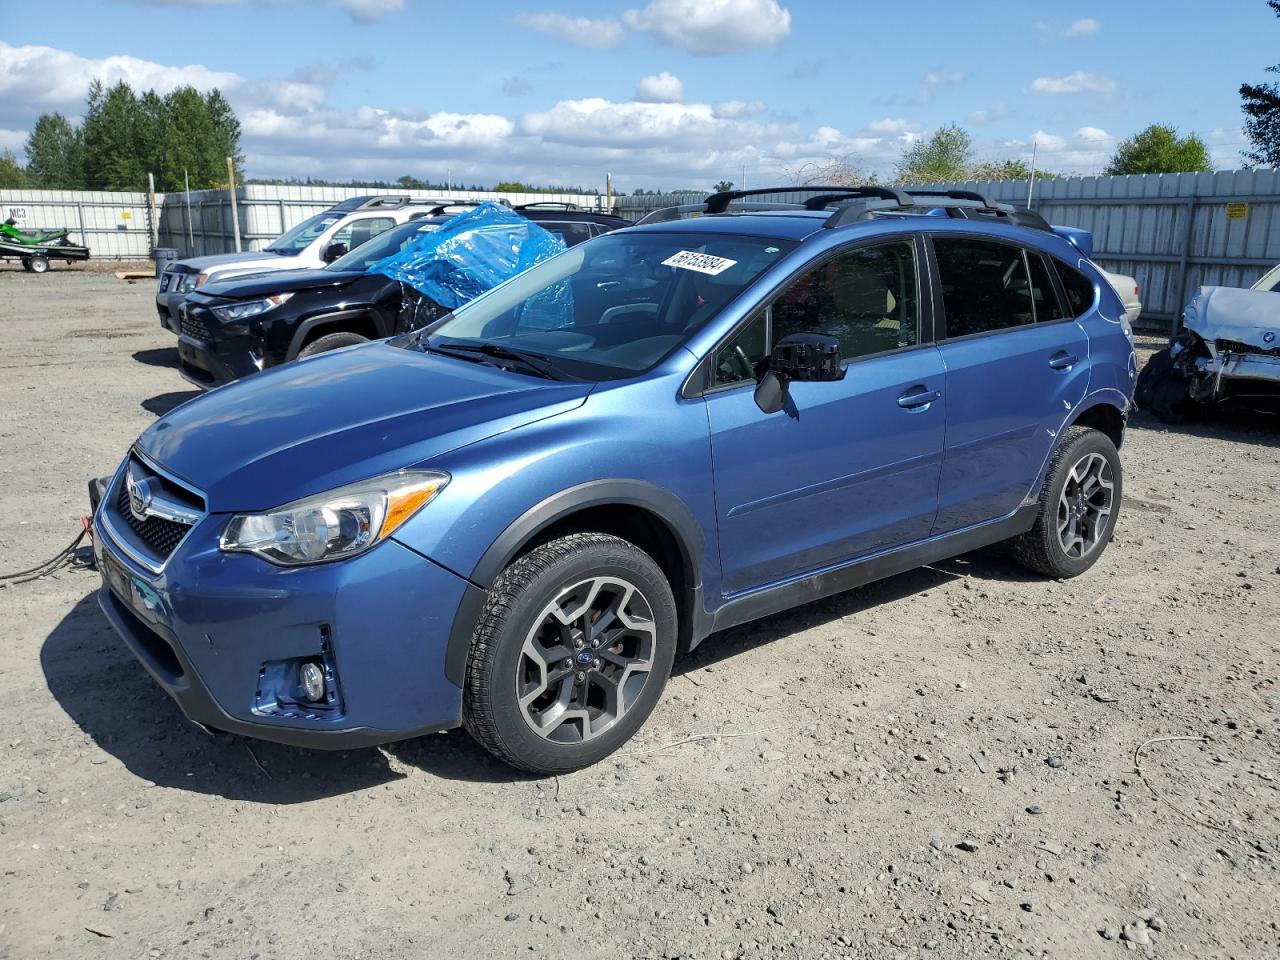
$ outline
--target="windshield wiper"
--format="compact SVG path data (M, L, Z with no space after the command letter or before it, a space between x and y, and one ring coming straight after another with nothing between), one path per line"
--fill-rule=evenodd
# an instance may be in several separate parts
M491 358L516 362L534 373L547 379L560 380L574 379L550 363L548 358L542 355L490 342L478 343L454 343L435 345L424 342L423 346L429 350L447 355L467 354L471 355L480 354ZM469 355L463 359L472 359Z

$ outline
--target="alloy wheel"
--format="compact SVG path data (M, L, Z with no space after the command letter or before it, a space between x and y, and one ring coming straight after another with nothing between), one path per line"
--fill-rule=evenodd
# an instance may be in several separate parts
M1114 484L1111 465L1102 454L1094 452L1083 456L1069 472L1060 497L1057 512L1057 530L1059 542L1065 554L1074 560L1086 557L1099 547L1107 530L1114 503Z
M579 743L591 740L615 725L639 698L652 667L656 635L652 606L637 586L615 576L598 576L575 583L561 591L540 613L526 637L517 664L515 682L517 702L525 722L539 736L556 743Z

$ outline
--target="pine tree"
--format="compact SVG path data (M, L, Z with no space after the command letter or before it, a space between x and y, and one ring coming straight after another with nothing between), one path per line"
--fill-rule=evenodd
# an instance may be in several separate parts
M141 191L146 189L147 181L143 158L148 151L138 140L143 127L139 101L131 87L123 80L108 89L95 79L90 86L86 114L82 125L87 187L98 190Z
M26 176L30 186L51 189L83 189L85 185L82 147L78 130L60 113L41 115L36 122L25 145L27 160Z

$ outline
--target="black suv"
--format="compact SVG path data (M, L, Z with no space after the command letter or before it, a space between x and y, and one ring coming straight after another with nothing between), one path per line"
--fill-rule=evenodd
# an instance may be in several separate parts
M420 328L449 312L402 282L367 270L374 263L403 249L424 231L436 229L460 209L478 205L468 200L430 209L364 243L324 268L260 274L208 285L188 294L179 309L179 356L183 377L201 388L211 388L292 360ZM515 207L517 212L564 239L568 247L629 224L621 218L582 210L569 204L547 202Z

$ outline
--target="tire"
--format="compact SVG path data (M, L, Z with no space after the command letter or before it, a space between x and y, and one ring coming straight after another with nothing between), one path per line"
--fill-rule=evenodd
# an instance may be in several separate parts
M302 359L341 348L370 342L368 338L352 332L336 332L322 336L307 344L299 351L297 359Z
M488 594L473 635L464 687L463 725L482 746L512 766L541 775L564 773L596 763L623 745L645 721L659 700L671 669L677 642L677 613L670 585L659 566L648 554L623 539L599 533L573 533L545 543L514 561L498 576ZM583 628L606 622L594 651Z
M1050 462L1039 500L1039 512L1032 530L1010 540L1013 557L1022 565L1035 572L1059 579L1068 579L1084 573L1098 560L1112 536L1122 500L1123 487L1121 466L1116 448L1109 437L1096 429L1074 426L1064 432ZM1098 485L1090 487L1086 480L1096 470L1099 477ZM1098 517L1104 498L1106 502L1106 515ZM1077 554L1073 534L1081 537ZM1085 478L1086 484L1077 483L1077 478ZM1072 544L1072 550L1065 545L1064 539ZM1090 512L1090 504L1098 508Z
M34 255L24 262L24 266L31 272L41 274L49 271L50 265L46 257L42 255Z

